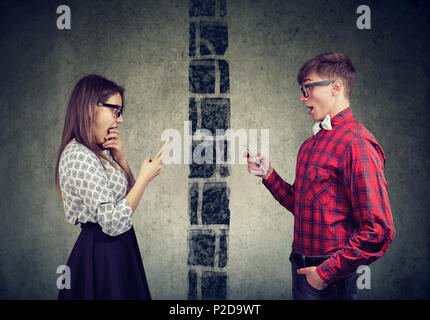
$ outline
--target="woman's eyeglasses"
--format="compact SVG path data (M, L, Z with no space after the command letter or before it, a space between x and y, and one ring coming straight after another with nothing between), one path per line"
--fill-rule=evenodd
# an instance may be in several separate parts
M123 108L122 106L99 102L98 104L97 102L97 106L100 106L107 107L115 109L113 110L115 118L119 118L123 113Z
M309 92L308 88L311 87L316 86L320 86L327 85L336 81L337 80L325 80L327 81L322 81L311 83L304 85L301 86L301 92L305 98L308 98L309 96Z

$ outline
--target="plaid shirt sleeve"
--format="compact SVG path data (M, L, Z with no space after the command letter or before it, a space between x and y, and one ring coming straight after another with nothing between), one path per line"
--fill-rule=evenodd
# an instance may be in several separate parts
M356 271L357 267L361 265L367 265L384 255L394 237L394 229L387 191L387 184L383 172L386 158L379 145L367 139L360 138L352 142L346 154L343 164L343 181L346 188L346 195L351 199L352 213L352 218L358 227L356 231L350 238L345 247L335 253L327 260L317 267L316 271L325 282L329 284L336 280Z
M274 169L272 173L267 179L262 181L263 183L272 194L277 201L283 206L287 209L294 214L294 205L295 189L294 184L290 185L281 178Z

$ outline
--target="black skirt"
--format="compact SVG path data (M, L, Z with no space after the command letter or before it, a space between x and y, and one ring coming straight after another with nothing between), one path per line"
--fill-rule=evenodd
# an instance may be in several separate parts
M58 297L59 300L78 300L97 299L110 300L115 299L142 300L151 300L151 295L149 290L142 260L136 238L135 232L133 227L125 233L113 237L104 233L98 224L89 222L81 225L82 230L73 248L67 263L70 270L71 277L70 282L70 289L60 289Z

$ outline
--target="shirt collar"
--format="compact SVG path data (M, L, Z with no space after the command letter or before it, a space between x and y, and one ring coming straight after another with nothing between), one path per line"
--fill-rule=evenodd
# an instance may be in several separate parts
M332 125L336 125L335 126L339 125L343 122L347 120L353 116L352 110L351 107L348 107L335 115L331 120Z

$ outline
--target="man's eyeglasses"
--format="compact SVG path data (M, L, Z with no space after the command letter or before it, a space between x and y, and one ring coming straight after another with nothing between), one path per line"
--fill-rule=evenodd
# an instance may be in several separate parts
M115 118L119 118L123 113L123 108L122 106L110 104L104 103L99 102L98 104L97 102L97 106L102 106L112 108L114 109L114 114Z
M327 85L336 81L337 80L324 80L326 81L322 81L306 84L301 86L301 91L304 97L307 98L309 97L309 92L308 88L311 87L316 86L320 86Z

